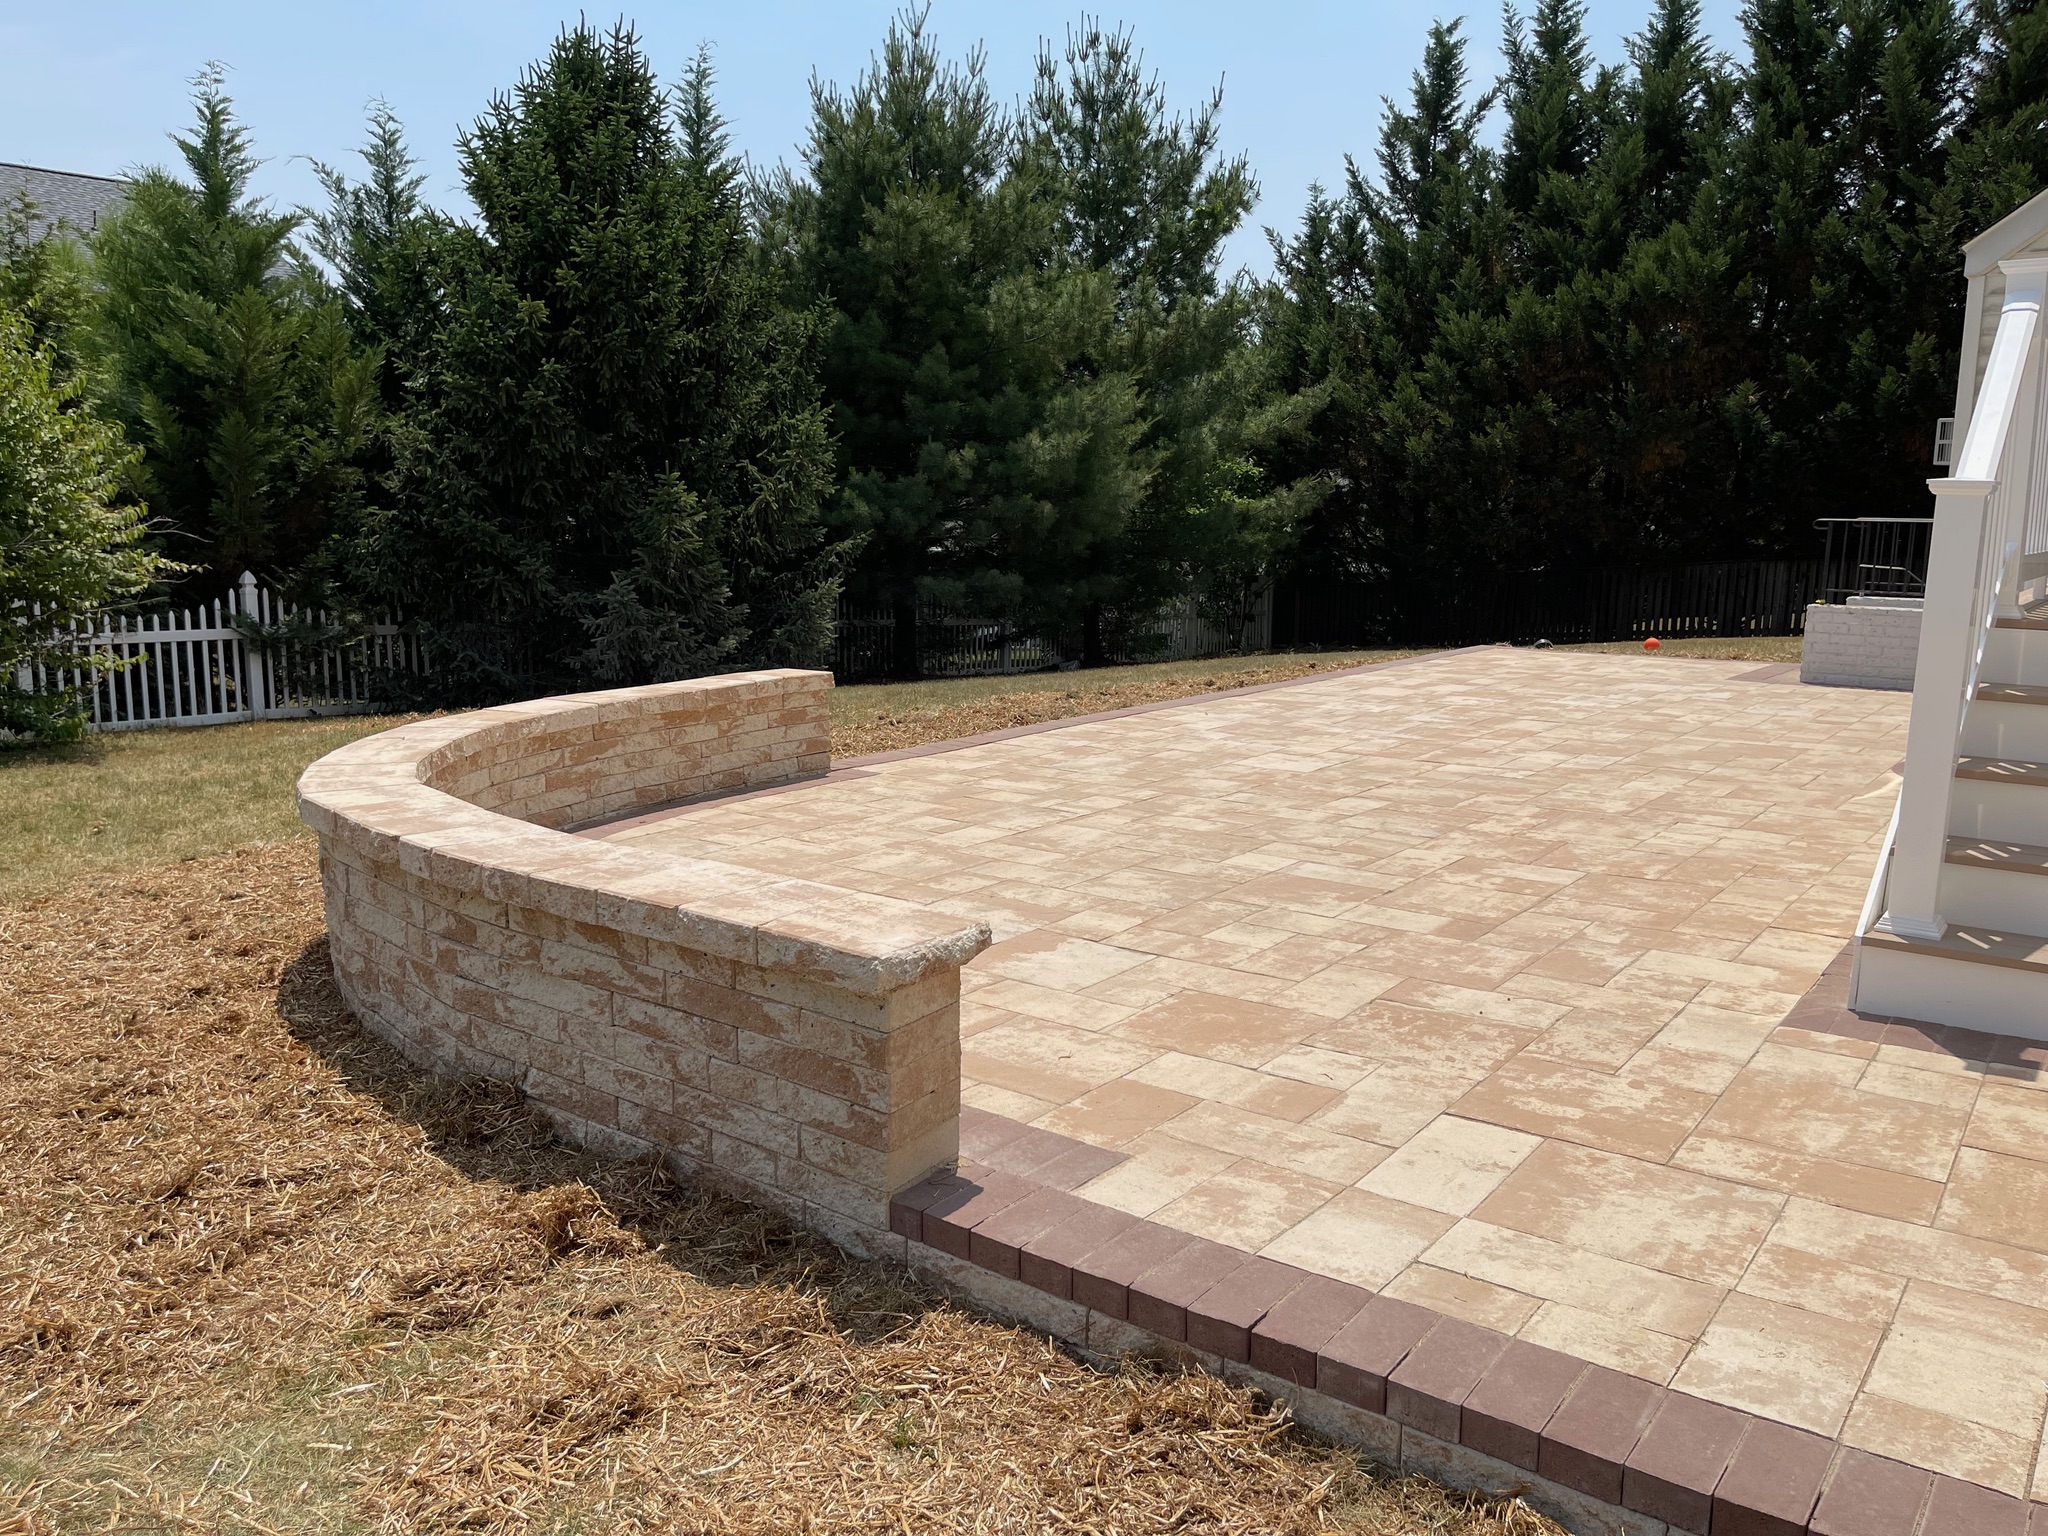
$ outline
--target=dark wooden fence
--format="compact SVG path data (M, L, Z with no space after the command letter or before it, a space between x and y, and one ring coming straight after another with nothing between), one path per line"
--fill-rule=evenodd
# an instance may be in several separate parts
M1801 634L1807 604L1821 597L1823 562L1782 560L1698 564L1662 570L1553 570L1485 577L1428 591L1400 590L1389 584L1340 584L1302 579L1282 586L1274 609L1274 647L1352 647L1386 644L1449 646L1545 640L1558 644L1630 641L1646 638L1727 637Z

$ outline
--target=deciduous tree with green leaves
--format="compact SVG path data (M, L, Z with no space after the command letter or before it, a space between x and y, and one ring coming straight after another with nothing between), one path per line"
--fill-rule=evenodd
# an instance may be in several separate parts
M143 592L159 574L161 559L144 546L145 510L120 495L137 455L114 424L76 407L83 386L57 377L51 348L36 346L32 326L18 311L0 306L0 731L40 740L70 739L83 731L82 704L76 693L45 679L40 669L66 669L90 679L114 664L106 655L78 653L65 631L109 606Z

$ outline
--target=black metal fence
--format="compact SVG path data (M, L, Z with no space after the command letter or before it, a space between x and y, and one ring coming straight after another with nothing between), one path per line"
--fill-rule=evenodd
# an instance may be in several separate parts
M1836 603L1852 596L1923 597L1931 547L1932 519L1922 518L1821 518L1815 525L1824 535L1822 600Z
M1661 638L1797 635L1803 632L1805 608L1823 592L1823 561L1710 562L1673 568L1599 571L1555 570L1492 576L1422 592L1381 584L1343 585L1302 580L1283 586L1274 609L1275 647L1354 647L1381 644L1450 646L1510 642L1593 643Z
M918 672L924 677L995 675L1045 670L1058 666L1062 659L1060 636L1022 628L1007 620L994 620L955 613L933 599L920 600L916 612ZM898 612L890 607L842 602L835 639L833 669L840 682L888 678L901 670L897 636Z
M1389 582L1348 584L1300 577L1281 583L1272 595L1269 633L1256 640L1275 649L1365 647L1379 645L1450 646L1547 640L1554 644L1800 635L1809 603L1861 592L1918 593L1925 580L1926 527L1912 520L1845 520L1855 531L1831 534L1823 559L1700 563L1664 569L1556 570L1500 575L1426 588ZM960 614L928 599L917 606L918 675L933 678L1027 672L1074 664L1083 652L1081 637ZM903 674L895 610L842 603L832 666L841 682L878 680ZM1153 620L1136 646L1126 635L1105 654L1110 661L1142 660L1231 649L1211 633L1181 635L1167 620Z

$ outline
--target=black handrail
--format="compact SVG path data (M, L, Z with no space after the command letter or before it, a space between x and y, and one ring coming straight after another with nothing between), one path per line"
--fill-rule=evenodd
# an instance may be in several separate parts
M1856 596L1924 597L1933 522L1930 518L1866 517L1817 519L1814 526L1825 534L1821 599L1837 603Z

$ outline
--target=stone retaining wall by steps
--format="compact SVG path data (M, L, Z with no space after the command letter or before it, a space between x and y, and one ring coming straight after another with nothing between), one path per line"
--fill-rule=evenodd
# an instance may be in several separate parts
M1918 599L1851 598L1846 604L1812 604L1807 610L1801 657L1801 681L1810 684L1910 691L1913 685L1921 623L1921 608Z
M782 670L539 700L409 725L347 745L310 766L297 785L301 816L318 834L334 973L345 1000L365 1025L432 1070L515 1082L572 1140L614 1154L662 1153L862 1252L886 1245L890 1196L958 1156L960 966L989 943L988 928L896 901L707 861L656 855L571 836L560 828L705 796L816 777L828 768L827 673Z

